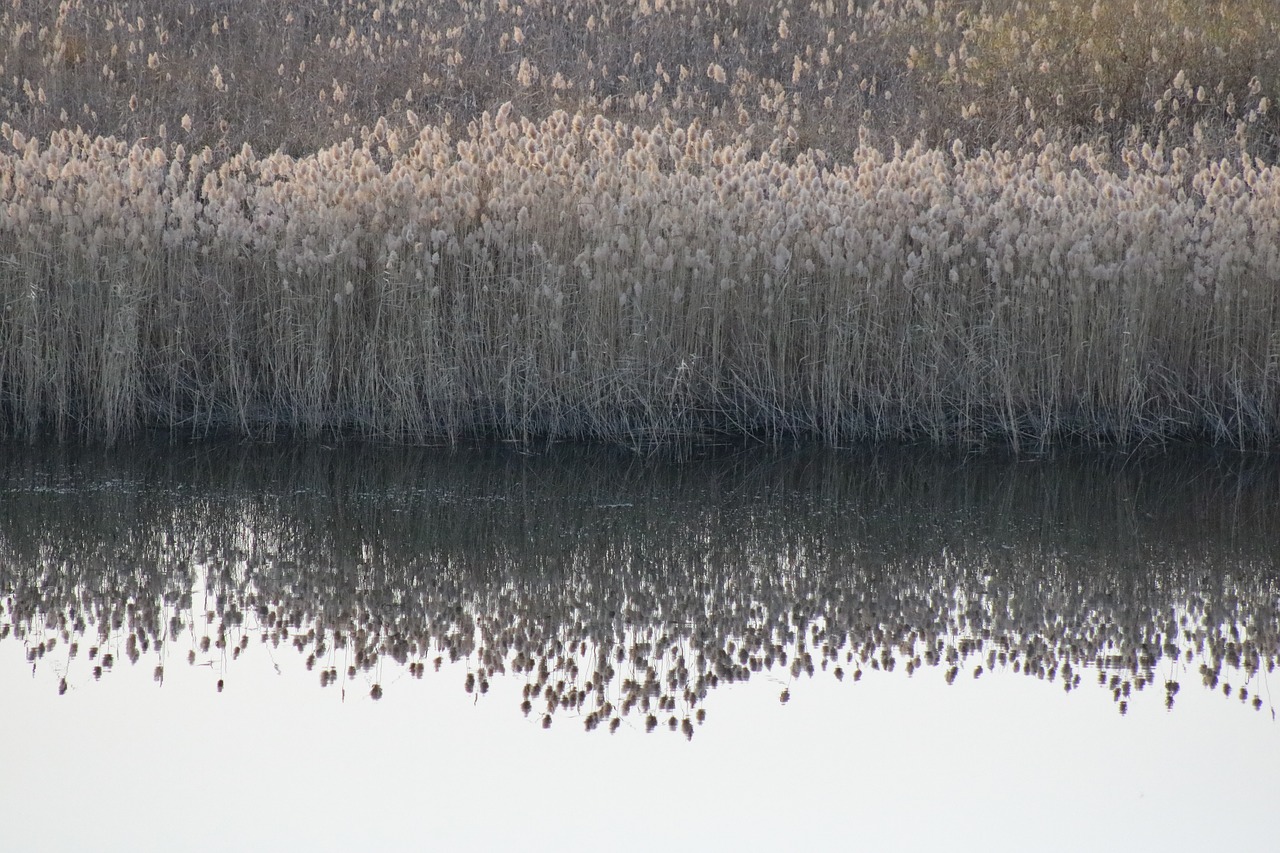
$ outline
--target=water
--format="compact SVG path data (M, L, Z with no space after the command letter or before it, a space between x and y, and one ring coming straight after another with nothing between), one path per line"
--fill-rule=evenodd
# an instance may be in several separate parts
M12 450L0 465L0 689L7 740L0 792L0 849L514 849L784 849L810 845L875 850L1269 849L1278 839L1271 806L1280 783L1280 739L1273 670L1280 648L1280 465L1272 458L1223 455L1099 456L1022 461L800 450L724 452L680 463L580 448L527 456L513 451L201 445L104 451Z

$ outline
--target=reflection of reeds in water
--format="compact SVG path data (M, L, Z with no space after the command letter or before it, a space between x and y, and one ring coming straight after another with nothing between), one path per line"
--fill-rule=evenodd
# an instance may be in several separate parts
M544 727L564 716L591 730L632 726L692 734L705 718L704 700L720 684L774 677L784 703L821 671L854 683L869 669L956 680L1012 671L1073 691L1095 680L1126 713L1138 692L1155 691L1172 708L1186 672L1249 707L1264 707L1259 681L1280 653L1272 532L1280 526L1280 481L1274 461L1241 459L955 462L905 455L861 459L825 453L757 454L672 465L576 452L532 458L492 451L449 457L363 451L335 454L274 448L192 458L155 452L127 459L67 451L61 459L14 458L0 474L8 514L0 523L0 636L26 643L32 666L48 668L84 636L101 678L121 653L134 663L153 655L157 682L181 647L190 665L213 663L219 691L234 660L254 643L294 648L324 688L358 681L372 699L382 698L392 662L417 677L447 661L466 661L463 689L481 697L496 677L522 679L521 711Z

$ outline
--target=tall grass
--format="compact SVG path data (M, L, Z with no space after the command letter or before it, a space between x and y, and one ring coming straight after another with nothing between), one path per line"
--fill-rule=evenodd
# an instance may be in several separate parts
M1057 31L1021 3L794 7L683 3L413 6L294 5L284 19L201 3L171 11L141 2L104 12L68 1L57 14L19 4L2 14L6 120L0 134L0 434L117 439L142 429L343 432L408 440L592 438L635 443L710 433L805 434L833 443L896 438L965 445L1200 439L1246 447L1272 446L1280 418L1280 233L1275 160L1275 51L1261 38L1223 49L1237 31L1271 32L1249 3L1196 20L1170 0L1164 28L1147 40L1113 4L1057 4L1069 27ZM1109 44L1134 53L1125 74L1102 63ZM634 55L603 68L623 45Z
M343 141L382 118L403 132L411 111L430 123L460 127L509 101L517 114L540 118L560 109L648 127L669 119L682 126L696 119L721 140L739 139L764 148L776 140L792 151L818 147L843 160L858 147L860 126L881 150L919 138L944 149L957 137L973 147L1014 148L1039 128L1060 130L1078 141L1121 143L1135 127L1154 145L1158 135L1218 158L1236 150L1238 134L1263 156L1276 154L1280 114L1266 108L1280 93L1280 21L1271 0L1202 3L1194 0L813 0L457 0L296 0L284 8L266 0L144 0L36 2L17 0L0 13L0 116L30 137L78 127L93 135L180 141L194 152L208 145L221 159L248 145L302 156Z

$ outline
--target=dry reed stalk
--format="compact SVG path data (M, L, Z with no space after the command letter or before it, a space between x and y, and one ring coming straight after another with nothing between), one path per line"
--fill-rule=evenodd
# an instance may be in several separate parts
M1194 162L1186 150L1146 145L1121 151L1124 170L1112 169L1107 153L1038 137L1020 151L859 148L847 163L815 153L786 158L669 122L647 129L557 112L536 125L505 108L472 124L461 140L432 127L407 140L387 128L301 158L243 150L230 157L58 132L44 145L6 127L0 169L0 274L6 307L0 329L0 389L6 433L33 436L48 431L114 440L146 426L314 433L335 430L413 440L494 436L516 439L598 438L633 443L715 432L814 435L827 442L922 438L941 443L1041 446L1063 439L1101 442L1201 438L1243 446L1269 446L1278 422L1277 171L1253 158Z

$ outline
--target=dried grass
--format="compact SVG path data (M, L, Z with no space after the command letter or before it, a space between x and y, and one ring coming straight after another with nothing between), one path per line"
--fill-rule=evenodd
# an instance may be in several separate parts
M1280 353L1273 49L1261 38L1226 56L1219 45L1240 27L1270 32L1248 3L1212 13L1202 31L1170 0L1167 19L1128 78L1088 57L1137 37L1113 4L1059 4L1087 49L1020 4L887 4L856 8L672 4L493 4L292 8L284 19L233 8L63 5L60 15L16 5L0 16L7 92L0 92L0 432L114 440L151 426L196 431L344 431L414 441L496 436L524 441L591 437L634 444L710 433L805 434L833 443L894 439L978 446L1189 439L1269 447L1280 424L1276 374Z

